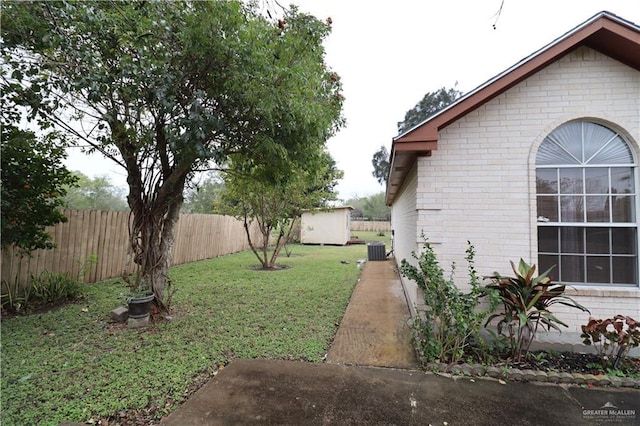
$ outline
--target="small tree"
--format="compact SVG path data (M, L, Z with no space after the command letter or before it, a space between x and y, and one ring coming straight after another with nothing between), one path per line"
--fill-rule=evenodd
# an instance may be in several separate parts
M61 164L66 157L65 144L54 132L38 138L33 132L21 130L8 123L3 123L1 132L1 174L2 178L1 197L1 236L3 248L13 244L24 254L28 254L34 250L54 248L50 235L46 232L45 228L60 222L66 222L67 218L57 209L63 205L63 198L68 187L76 182L77 178Z
M219 208L222 213L231 214L243 221L249 245L264 269L275 269L277 259L282 249L289 241L303 210L326 206L329 201L336 199L334 188L337 182L342 176L342 172L336 168L335 162L327 152L320 151L314 162L299 163L285 173L274 173L274 169L257 167L246 164L235 164L235 171L225 174L225 184ZM251 228L256 223L260 234L258 242L252 237Z

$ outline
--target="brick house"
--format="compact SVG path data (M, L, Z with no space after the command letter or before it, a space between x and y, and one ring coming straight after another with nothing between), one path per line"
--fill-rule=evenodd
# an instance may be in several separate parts
M476 247L476 267L481 276L497 271L511 276L509 261L522 259L537 264L542 271L555 264L553 278L572 286L567 293L591 310L592 316L602 319L620 313L640 319L640 297L638 256L640 125L640 26L603 11L469 93L439 113L393 139L386 199L391 208L396 262L407 259L422 246L422 232L430 240L444 269L456 262L456 282L463 289L467 283L465 252L468 240ZM577 333L589 316L586 312L558 307L553 311ZM402 279L412 310L421 298L415 283Z

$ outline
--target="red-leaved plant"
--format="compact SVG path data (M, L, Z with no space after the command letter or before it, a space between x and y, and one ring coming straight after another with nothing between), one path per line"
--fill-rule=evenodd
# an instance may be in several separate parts
M504 306L504 311L491 314L485 323L485 327L495 319L499 319L497 326L498 334L508 336L512 356L519 361L523 354L528 355L529 348L540 326L549 330L553 328L560 331L559 325L566 327L568 326L552 314L550 308L556 303L589 312L586 308L564 294L566 285L555 282L548 276L552 268L535 277L536 266L527 264L522 258L517 266L511 261L511 266L515 276L503 276L496 272L491 277L485 277L492 281L486 288L497 290Z
M640 322L628 316L616 315L613 318L601 319L590 318L587 324L581 326L582 332L581 336L585 345L593 345L598 352L604 367L612 366L616 369L619 362L631 348L636 347L640 345Z

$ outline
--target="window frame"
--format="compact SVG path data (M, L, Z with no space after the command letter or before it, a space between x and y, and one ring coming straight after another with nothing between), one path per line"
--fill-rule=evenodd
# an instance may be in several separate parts
M640 265L639 208L640 202L637 154L632 144L619 132L610 126L592 120L583 119L566 122L557 127L544 138L538 149L534 165L536 214L536 249L540 266L542 256L553 256L558 260L551 274L557 276L565 283L584 288L598 286L609 288L617 287L636 288L640 287ZM582 159L572 156L579 163L571 164L560 156L556 156L558 162L549 162L550 152L545 153L540 165L538 156L544 144L550 139L556 146L562 148L553 134L559 130L568 131L562 127L569 124L574 125L580 123L580 138ZM607 144L619 137L629 151L631 158L631 163L590 163ZM584 160L586 139L585 125L602 126L614 135L596 149L596 153ZM612 189L612 177L615 169L629 169L634 189L628 195L616 196ZM608 256L609 272L609 282L589 282L589 258L603 258ZM597 253L589 250L587 241L588 229L604 229L608 234L608 253ZM583 281L567 281L561 279L563 260L574 256L581 259ZM593 192L586 186L588 169L607 169L607 193ZM617 253L612 239L616 228L632 229L634 234L630 239L633 245L632 254ZM563 221L563 197L580 197L582 205L582 220ZM635 267L626 272L635 278L634 283L615 283L615 259L630 258L634 259ZM587 197L601 197L607 197L605 202L608 207L608 220L590 220ZM578 253L563 251L561 235L564 229L578 230L582 237L582 251ZM581 170L580 182L582 187L579 192L562 192L561 183L562 170ZM634 200L630 207L631 220L625 222L615 221L614 202L617 197L630 197ZM541 251L540 231L543 226L557 229L556 244L556 252ZM538 171L545 170L555 170L555 192L540 192L538 180ZM540 202L545 198L554 198L556 217L548 218L540 215Z

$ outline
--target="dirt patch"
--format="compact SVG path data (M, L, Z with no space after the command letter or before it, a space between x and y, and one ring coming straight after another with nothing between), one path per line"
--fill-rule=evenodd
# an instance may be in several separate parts
M256 265L249 267L249 269L257 271L279 271L288 269L292 268L290 267L291 266L279 264L281 265L275 265L274 267L270 268L265 268L261 265Z
M28 305L25 309L18 311L13 310L3 306L0 311L0 315L3 320L21 316L29 316L37 314L41 314L57 310L65 306L73 304L81 304L85 299L84 295L70 300L63 300L51 303L36 301L30 301Z

